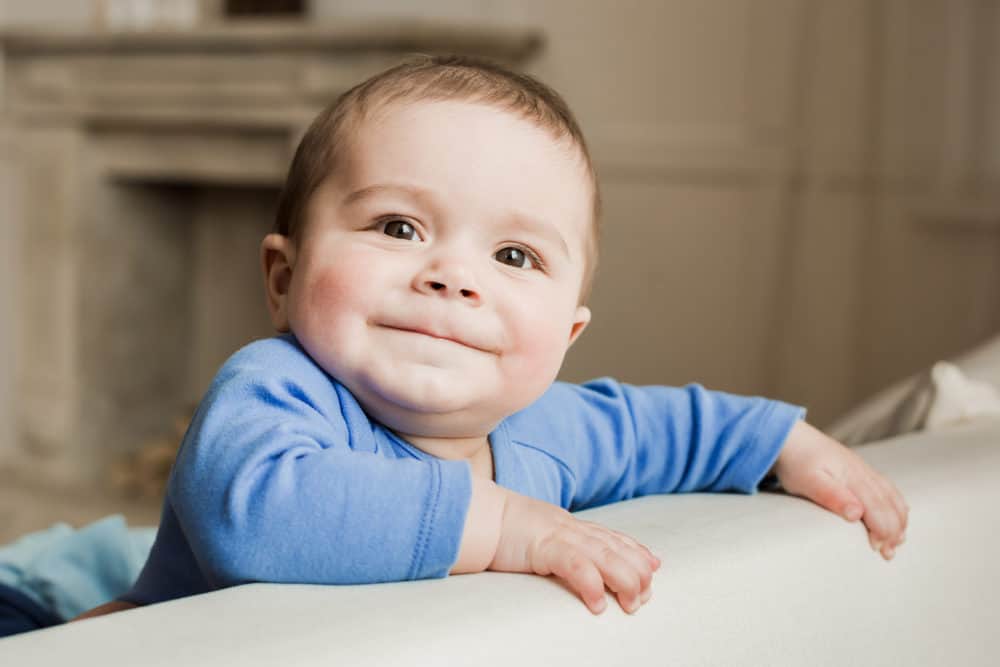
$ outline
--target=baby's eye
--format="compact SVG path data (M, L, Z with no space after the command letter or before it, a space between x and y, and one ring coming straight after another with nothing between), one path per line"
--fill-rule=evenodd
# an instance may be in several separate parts
M405 240L420 240L420 237L413 225L406 221L401 219L391 219L382 223L382 230L384 234L397 238Z
M516 268L529 268L536 269L541 268L541 261L534 253L529 250L515 246L506 246L496 252L494 256L496 260L500 262Z

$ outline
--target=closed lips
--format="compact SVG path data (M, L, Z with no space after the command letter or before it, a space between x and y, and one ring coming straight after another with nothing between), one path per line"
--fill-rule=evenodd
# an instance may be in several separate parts
M426 328L421 327L387 324L379 324L378 326L399 331L421 335L448 341L483 352L490 352L492 351L463 339L442 333Z

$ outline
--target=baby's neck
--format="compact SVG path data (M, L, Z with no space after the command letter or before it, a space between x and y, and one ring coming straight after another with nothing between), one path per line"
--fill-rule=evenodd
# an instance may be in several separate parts
M487 435L464 438L448 438L417 436L400 433L398 435L421 450L438 458L449 460L468 460L471 466L473 474L495 481L491 448L490 448Z

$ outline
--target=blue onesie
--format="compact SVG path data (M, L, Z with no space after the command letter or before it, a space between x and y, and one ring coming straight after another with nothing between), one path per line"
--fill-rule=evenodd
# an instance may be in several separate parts
M232 356L217 374L185 437L171 475L155 543L136 584L121 600L149 604L248 582L355 584L445 577L456 562L471 494L471 468L466 460L443 460L422 452L368 417L350 392L316 365L291 335L253 342ZM637 387L602 378L582 385L556 383L532 405L502 421L490 435L496 484L574 511L645 495L695 491L752 493L774 462L789 431L805 410L781 402L707 391L696 383L685 387Z

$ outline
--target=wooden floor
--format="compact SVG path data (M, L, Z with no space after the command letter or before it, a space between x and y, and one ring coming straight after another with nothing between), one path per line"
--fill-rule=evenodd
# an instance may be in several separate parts
M130 500L114 494L57 493L25 483L5 473L0 473L0 545L9 543L28 533L44 529L61 522L78 528L112 514L123 514L130 527L158 525L160 510L160 501L140 500Z

